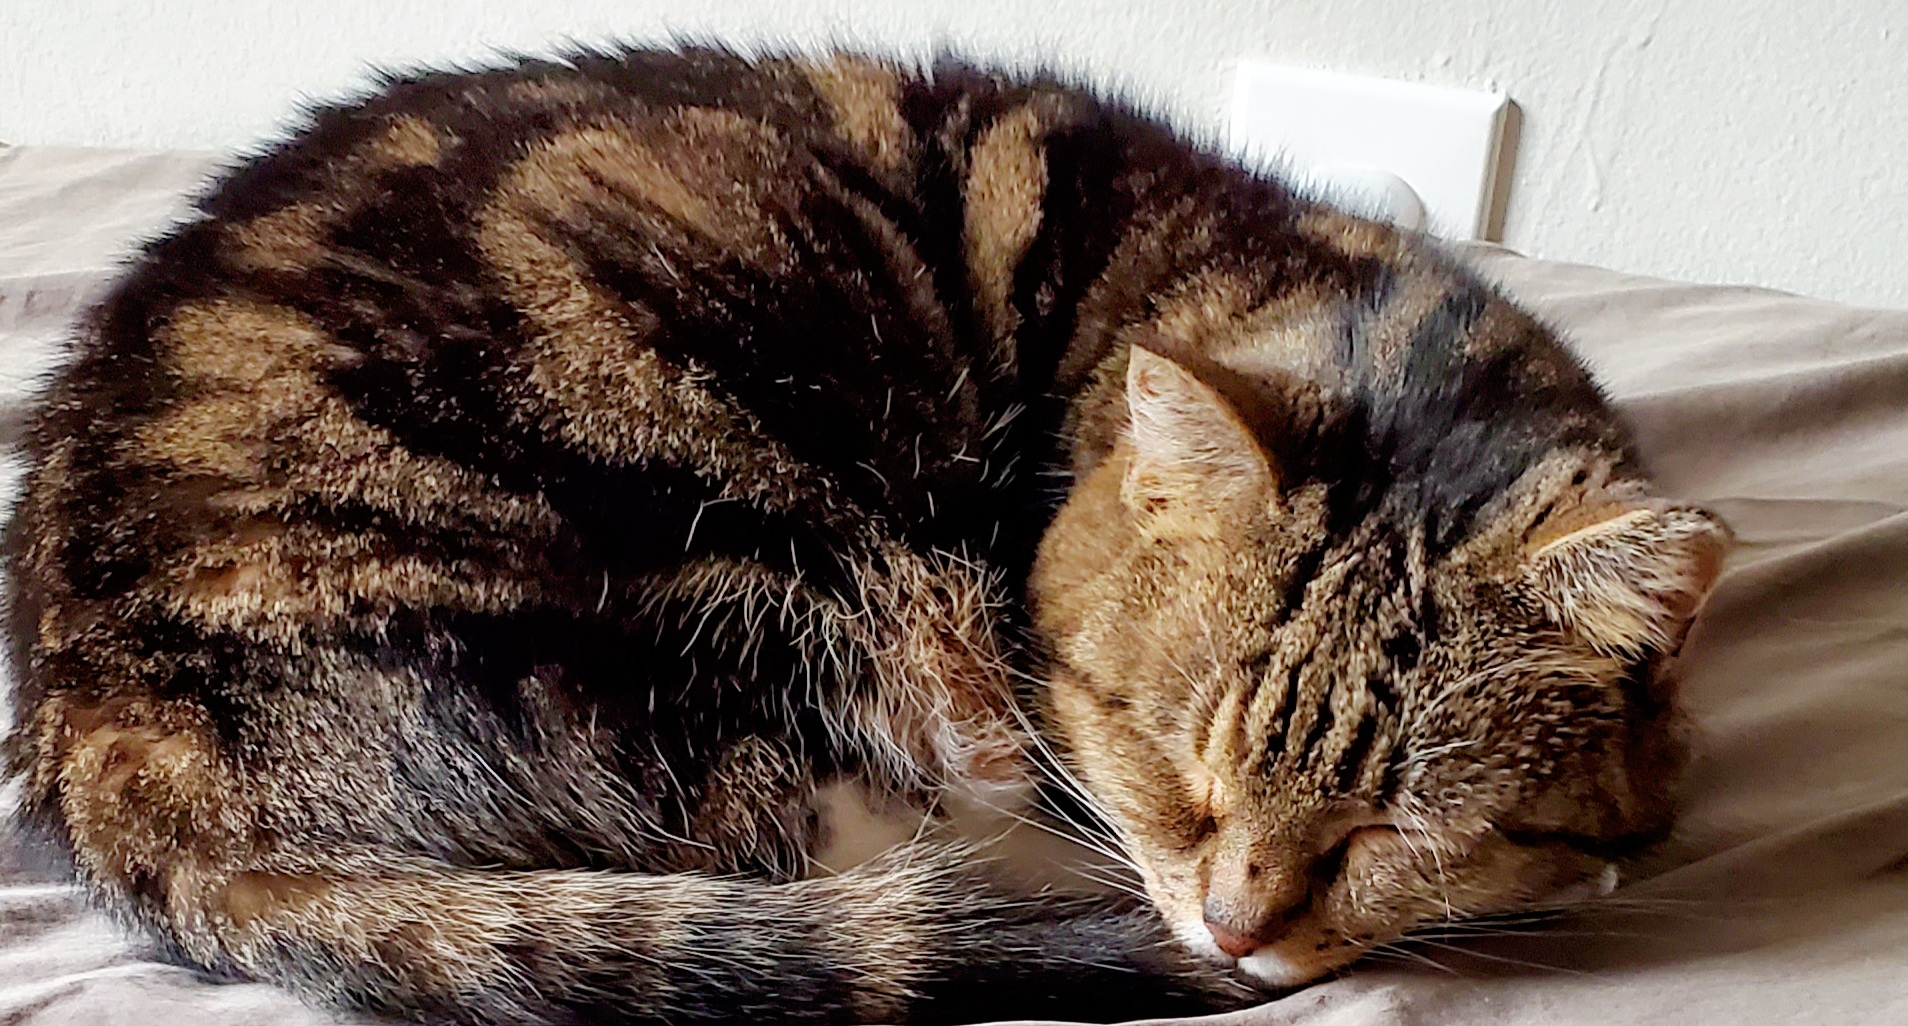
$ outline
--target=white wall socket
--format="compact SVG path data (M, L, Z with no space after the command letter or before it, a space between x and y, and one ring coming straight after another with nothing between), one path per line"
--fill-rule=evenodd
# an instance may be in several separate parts
M1238 69L1230 118L1230 144L1244 159L1275 167L1301 187L1362 213L1453 240L1486 239L1501 189L1509 185L1498 180L1510 103L1506 95L1246 61Z

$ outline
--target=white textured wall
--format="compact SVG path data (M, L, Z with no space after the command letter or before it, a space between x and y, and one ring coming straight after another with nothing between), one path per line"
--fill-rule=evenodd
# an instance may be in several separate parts
M489 0L0 0L0 141L231 148L258 136L301 96L333 94L362 82L364 64L455 60L499 47L544 48L568 38L654 38L670 32L746 41L847 42L917 51L945 41L969 53L1050 60L1119 82L1194 129L1217 135L1234 62L1248 56L1509 92L1525 115L1504 240L1529 253L1694 280L1756 283L1871 304L1908 306L1908 0L1118 0Z

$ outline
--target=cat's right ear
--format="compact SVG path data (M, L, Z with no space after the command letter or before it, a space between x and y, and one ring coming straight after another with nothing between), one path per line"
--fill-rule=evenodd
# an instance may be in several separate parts
M1597 511L1559 537L1538 540L1526 563L1542 602L1556 619L1605 653L1635 659L1649 652L1673 652L1719 576L1732 536L1725 524L1704 510L1665 503L1619 504Z
M1150 525L1161 529L1210 527L1216 515L1261 505L1274 494L1275 476L1270 459L1250 429L1226 399L1179 363L1136 346L1130 352L1126 380L1130 456L1120 494L1126 506Z

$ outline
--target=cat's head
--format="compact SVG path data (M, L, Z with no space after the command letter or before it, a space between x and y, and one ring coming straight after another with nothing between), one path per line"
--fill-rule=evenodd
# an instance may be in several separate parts
M1287 480L1243 409L1176 362L1135 349L1125 375L1125 420L1109 456L1080 480L1044 539L1032 586L1037 626L1050 651L1050 715L1077 775L1121 833L1154 902L1181 941L1272 986L1314 980L1425 924L1526 906L1613 879L1612 859L1661 833L1680 756L1663 672L1718 572L1729 532L1708 514L1649 498L1640 484L1611 477L1609 457L1590 451L1553 453L1482 510L1462 539L1432 549L1422 531L1376 510L1350 519L1323 483Z

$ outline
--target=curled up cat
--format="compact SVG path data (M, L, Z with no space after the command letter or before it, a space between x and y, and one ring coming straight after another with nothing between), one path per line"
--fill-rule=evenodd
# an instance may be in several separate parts
M26 818L58 843L96 900L194 966L283 985L320 1004L438 1023L948 1022L1017 1017L1109 1019L1201 1013L1326 976L1420 927L1516 908L1595 882L1667 826L1678 759L1671 663L1729 545L1719 520L1654 490L1620 421L1554 334L1425 240L1315 203L1123 106L1052 79L943 63L922 70L851 54L750 58L712 49L633 50L393 78L233 170L200 198L195 216L139 254L83 325L29 432L30 473L9 530L9 636L20 710L6 750ZM816 868L831 831L820 796L847 783L900 808L967 804L1034 819L1040 791L1079 808L1081 834L1131 868L1130 893L1033 886L933 831L850 869Z

